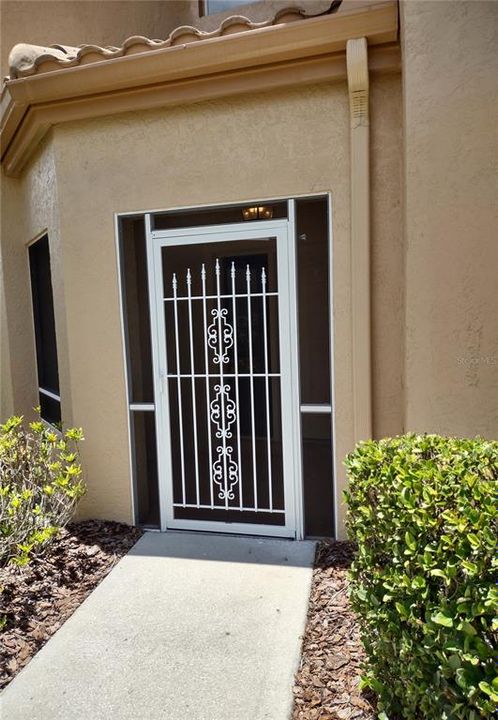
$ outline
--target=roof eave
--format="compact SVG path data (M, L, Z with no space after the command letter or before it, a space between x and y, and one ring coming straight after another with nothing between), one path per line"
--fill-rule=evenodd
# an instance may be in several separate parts
M292 64L307 68L295 81L313 82L315 71L319 80L327 80L327 67L339 69L338 61L345 50L348 38L365 37L370 47L381 46L396 42L398 37L398 10L396 0L388 0L341 14L327 15L166 48L32 75L7 82L2 91L0 140L2 151L2 163L8 175L18 175L34 149L50 126L58 122L133 110L134 97L140 109L157 106L158 91L169 89L168 99L174 101L175 91L179 102L193 101L230 94L247 84L247 91L258 90L258 77L262 89L267 89L269 77L286 77L285 84L292 84L292 74L287 70ZM179 86L183 86L183 92L178 93Z

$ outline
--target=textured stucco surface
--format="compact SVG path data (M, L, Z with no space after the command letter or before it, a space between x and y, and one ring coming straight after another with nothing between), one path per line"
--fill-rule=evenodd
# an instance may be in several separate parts
M498 155L498 4L494 2L410 2L402 2L402 42L404 83L406 246L406 340L405 368L407 429L461 435L498 436L498 311L497 288L498 248L498 175L496 171Z
M403 306L404 252L402 218L402 107L400 76L386 76L371 83L370 90L371 230L372 354L372 386L373 436L377 438L399 434L403 427L404 402L403 393L403 353L404 317Z
M341 431L335 442L339 458L351 447L350 292L345 278L350 277L349 225L349 199L348 100L345 86L324 85L288 92L203 103L197 105L65 125L56 129L54 137L58 171L61 231L65 239L65 293L74 416L85 429L88 440L85 450L90 490L84 505L85 514L120 517L129 503L126 409L113 220L113 213L300 194L330 190L333 194L335 256L334 260L336 344L340 349L336 358L336 383L337 421Z
M330 7L330 0L264 0L264 2L247 2L231 9L199 17L199 3L195 0L189 0L185 4L186 17L190 16L191 22L201 29L206 31L210 31L216 28L225 19L233 15L241 15L249 18L254 22L261 22L266 20L279 11L286 8L295 7L302 8L308 15L312 15L324 12Z
M6 281L5 277L9 263L8 259L4 257L10 252L10 248L4 248L2 243L0 243L0 412L2 419L11 414L14 407L12 377L10 358L10 339L8 330L7 309L6 305L8 293ZM6 197L9 196L11 208L13 204L12 194L7 191L4 183L5 179L2 171L1 181L2 181L1 209L3 214L7 206Z
M14 412L28 414L38 403L38 398L34 348L34 337L27 247L29 243L44 232L49 231L51 260L57 264L59 235L58 228L57 190L52 139L50 134L38 150L31 164L29 172L19 179L2 177L1 253L5 302L2 309L2 370L0 393L2 418ZM53 281L59 349L62 360L60 371L64 372L64 325L62 321L63 301L58 282L61 273L55 273ZM63 411L70 408L63 403Z
M8 179L23 210L23 223L17 223L16 212L6 211L9 241L19 262L25 262L26 243L47 227L50 233L64 420L84 427L86 440L82 448L89 492L80 508L82 515L131 520L127 417L113 213L138 211L331 191L333 204L334 355L336 424L334 441L338 473L338 499L346 480L341 460L352 447L351 297L348 98L346 86L325 84L288 91L200 103L192 106L138 113L58 126L20 181ZM401 298L400 141L400 78L377 79L372 83L373 293L375 434L401 432ZM20 322L24 330L16 340L16 356L27 358L15 383L31 390L13 404L22 411L33 404L34 362L32 329L29 301ZM11 315L15 315L15 293L28 293L27 264L9 291Z

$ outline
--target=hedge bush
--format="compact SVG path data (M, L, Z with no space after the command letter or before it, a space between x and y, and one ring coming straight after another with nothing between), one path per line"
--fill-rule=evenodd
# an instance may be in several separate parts
M31 554L40 549L71 519L77 502L84 492L79 460L78 443L83 438L81 429L71 428L60 434L41 421L30 423L28 430L24 426L22 417L16 415L0 426L0 565L12 561L20 565L28 563Z
M348 531L358 547L351 573L351 601L359 617L368 663L363 683L378 693L380 718L475 720L494 716L498 701L498 681L496 673L497 607L497 515L498 443L484 440L409 435L395 438L361 443L346 461L350 482L346 497L348 505Z

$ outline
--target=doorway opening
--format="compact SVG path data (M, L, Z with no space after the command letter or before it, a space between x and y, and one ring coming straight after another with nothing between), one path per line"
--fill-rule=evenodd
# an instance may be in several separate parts
M242 221L244 206L190 209L118 216L118 243L130 427L130 443L136 523L148 527L200 530L293 537L333 536L333 476L331 344L331 253L329 196L253 203L270 209L271 219Z

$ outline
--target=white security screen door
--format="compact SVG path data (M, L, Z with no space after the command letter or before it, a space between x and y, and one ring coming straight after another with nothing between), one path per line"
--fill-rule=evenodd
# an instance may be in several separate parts
M148 244L156 384L157 431L162 527L295 537L296 530L295 507L296 473L293 458L293 438L296 410L293 405L292 361L295 344L291 331L292 247L287 220L274 220L248 227L239 224L153 232L148 228Z

